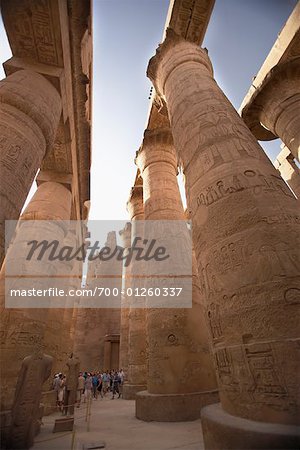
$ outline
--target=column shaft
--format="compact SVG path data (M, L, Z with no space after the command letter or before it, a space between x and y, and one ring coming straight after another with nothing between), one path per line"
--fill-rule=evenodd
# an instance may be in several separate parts
M128 379L123 389L123 399L136 399L136 393L145 390L147 386L147 334L146 325L147 317L145 308L137 308L131 305L129 309L128 326ZM131 242L133 242L140 227L139 224L136 228L137 221L144 220L143 193L143 184L136 184L132 189L127 205L127 209L131 220ZM137 280L132 278L131 288L137 287ZM143 182L139 178L138 182Z
M201 406L212 402L217 401L215 375L212 360L208 346L208 334L204 314L201 308L196 272L193 281L193 301L191 309L175 308L153 308L147 309L147 327L149 339L149 349L148 394L141 393L141 397L137 396L137 417L146 420L176 421L193 419L199 417ZM144 207L146 220L185 220L184 212L177 181L177 158L174 150L172 137L169 127L145 132L143 144L136 159L142 175L144 184Z
M293 424L297 423L299 415L296 375L299 369L299 236L298 203L263 152L256 140L213 79L212 68L206 51L184 40L169 29L166 39L150 62L148 68L148 75L154 82L157 90L167 102L175 145L184 169L188 204L191 213L194 245L211 324L215 361L219 383L222 406L230 414L254 420ZM282 210L289 216L288 220L282 216Z
M13 398L19 368L24 357L32 354L37 344L43 342L44 352L59 360L62 352L60 334L57 329L57 312L61 314L62 310L43 308L5 309L4 304L4 298L5 292L4 287L5 275L3 266L1 277L1 333L2 337L0 357L1 373L1 380L6 389L2 389L1 410L10 409ZM32 238L40 242L45 239L51 241L54 235L62 243L66 230L62 221L70 219L71 203L71 193L63 186L57 183L48 182L39 186L35 194L23 214L14 240L12 244L12 249L8 251L5 261L6 265L12 265L16 268L20 267L20 274L32 276L38 262L38 274L43 273L49 277L49 281L51 285L51 275L55 275L55 268L51 262L44 259L40 261L29 261L24 265L23 257L24 253L23 249ZM33 226L34 220L43 220L41 224ZM20 250L23 259L17 257ZM50 218L57 221L51 223Z

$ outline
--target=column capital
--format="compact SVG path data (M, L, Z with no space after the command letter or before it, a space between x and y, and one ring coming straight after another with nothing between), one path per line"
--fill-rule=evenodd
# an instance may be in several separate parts
M133 220L138 219L143 220L144 215L143 198L143 185L141 184L137 184L131 188L130 194L129 198L127 202L127 210L130 216L130 219Z
M123 246L125 248L129 248L131 245L131 229L132 227L130 222L127 222L122 230L119 231L119 234L122 240Z
M46 78L39 74L30 70L19 70L0 81L0 98L1 104L5 104L15 108L31 118L38 126L42 132L47 146L47 151L52 146L54 141L57 130L58 120L60 116L62 107L61 98L57 90Z
M179 65L184 64L182 63L196 62L203 65L212 75L213 73L213 69L206 50L201 48L196 44L187 41L176 33L172 28L167 28L166 33L166 37L162 44L159 45L154 56L150 59L147 70L147 75L154 85L157 93L160 97L164 95L164 85L165 81L173 70Z
M292 97L295 102L295 96L299 96L300 68L300 57L297 58L275 66L271 69L263 81L257 88L246 104L242 107L241 116L251 131L258 140L272 140L280 137L276 131L276 123L279 116L286 107L285 102Z
M143 142L136 154L135 162L138 167L142 173L150 164L157 163L168 163L172 165L177 172L177 165L178 167L176 155L174 151L173 137L170 128L165 127L163 128L149 129L145 129Z

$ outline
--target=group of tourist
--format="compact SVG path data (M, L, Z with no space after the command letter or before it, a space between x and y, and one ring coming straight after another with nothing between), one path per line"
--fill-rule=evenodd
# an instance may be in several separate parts
M84 404L87 400L91 399L98 400L99 394L102 399L109 393L111 393L111 399L114 399L117 394L119 399L122 394L124 379L125 375L123 369L115 370L100 372L80 372L78 377L76 403L77 407L79 407L83 398ZM62 373L59 373L54 376L53 384L53 388L57 393L57 406L59 410L63 411L65 401L65 397L67 382L66 376Z

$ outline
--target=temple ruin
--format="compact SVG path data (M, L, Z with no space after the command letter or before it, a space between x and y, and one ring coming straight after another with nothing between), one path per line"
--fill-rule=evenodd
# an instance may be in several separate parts
M57 394L49 385L50 377L68 366L67 389L69 397L64 415L76 419L76 374L80 371L109 371L122 368L125 374L121 401L131 401L135 406L135 418L143 422L189 422L201 419L204 450L300 449L299 404L300 354L299 350L300 256L299 210L300 178L300 2L295 6L237 112L216 82L208 49L201 48L214 6L214 0L171 0L161 43L154 51L146 70L154 88L142 141L135 156L136 176L128 190L128 220L119 231L110 230L102 243L105 248L123 247L126 256L144 223L170 221L191 223L191 307L154 308L147 300L138 308L127 293L136 286L146 286L147 277L136 276L136 267L118 259L103 263L98 258L65 259L58 270L55 261L24 264L25 240L57 238L70 248L86 248L92 238L89 232L90 185L93 69L92 3L88 0L1 0L1 13L12 55L3 65L6 76L0 83L1 116L0 255L1 345L0 362L1 408L0 415L1 449L31 448L38 436L44 416L55 411ZM105 283L111 288L111 307L88 305L83 295L55 307L54 299L45 307L7 307L7 279L32 277L37 269L39 278L56 279L62 274L69 288L93 291ZM278 139L278 155L273 165L258 142ZM186 209L182 203L177 176L179 168L184 173ZM37 191L24 209L24 204L35 178ZM7 234L6 221L15 221L11 234ZM21 271L22 276L10 273L11 268Z

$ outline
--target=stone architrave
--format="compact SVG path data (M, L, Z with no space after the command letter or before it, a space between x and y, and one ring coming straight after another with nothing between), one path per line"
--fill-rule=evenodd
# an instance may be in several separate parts
M300 292L299 273L299 212L298 203L243 121L215 82L211 63L205 50L178 37L172 30L168 30L166 39L149 63L148 75L154 83L156 90L166 101L176 149L184 170L188 207L191 214L194 245L199 271L205 291L213 335L213 348L222 408L215 414L208 414L214 407L208 406L202 411L206 447L223 449L222 435L230 428L230 449L241 448L236 438L245 428L244 419L248 419L252 427L247 428L246 448L262 448L259 443L267 433L258 434L255 447L250 437L256 426L253 421L265 422L271 434L275 424L280 440L270 439L270 448L291 448L298 432L294 426L299 420L299 405L297 373L299 373L299 296Z
M208 346L208 332L204 311L201 305L201 294L199 290L196 267L194 267L194 274L192 282L192 308L147 308L147 327L149 346L149 353L147 391L139 393L136 398L136 411L137 417L143 420L172 421L186 421L199 418L201 406L216 402L218 398L215 375L212 356ZM177 160L170 128L166 127L145 131L143 143L137 155L136 162L139 168L143 179L145 220L153 220L186 221L177 180Z
M18 378L12 410L12 421L10 435L10 448L15 449L29 449L33 444L36 428L36 423L39 418L40 402L42 395L42 387L45 382L50 377L53 360L51 356L42 353L41 348L38 346L33 354L24 358L21 367Z
M80 360L72 353L69 358L66 364L68 369L66 375L66 383L64 401L64 411L65 415L69 414L70 415L74 415L74 408L76 400L76 396L78 383L78 379L80 368Z
M0 148L1 170L0 199L0 266L4 257L4 234L5 220L18 220L21 211L35 176L47 151L52 147L55 137L61 113L61 99L58 92L51 83L42 76L30 70L21 70L0 81L0 109L1 113L0 128Z
M147 389L147 362L148 356L147 319L147 313L146 309L141 307L137 308L131 305L129 312L128 341L128 374L127 381L123 388L123 399L135 399L137 392ZM132 228L131 238L132 242L136 236L137 231L140 227L136 221L144 220L143 191L142 179L138 177L137 182L131 191L130 197L127 203L127 210L130 217ZM138 286L139 279L132 279L131 288Z

